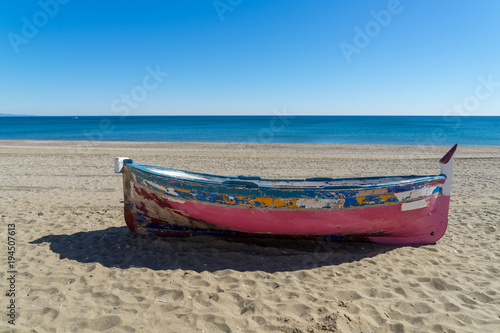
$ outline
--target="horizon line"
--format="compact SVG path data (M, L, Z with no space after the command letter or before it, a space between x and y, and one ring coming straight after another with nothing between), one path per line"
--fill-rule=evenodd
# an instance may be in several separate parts
M489 115L485 114L469 115L439 115L417 114L394 115L394 114L339 114L260 114L186 114L171 114L159 115L155 114L135 115L97 115L99 114L91 115L81 115L77 114L69 115L46 115L24 114L8 114L0 113L0 117L74 117L118 117L122 118L133 117L310 117L334 117L338 116L343 117L388 117L500 117L500 115Z

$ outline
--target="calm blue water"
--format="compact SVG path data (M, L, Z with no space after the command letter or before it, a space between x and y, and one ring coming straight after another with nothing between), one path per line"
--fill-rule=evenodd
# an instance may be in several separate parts
M0 139L35 140L95 140L118 141L179 141L202 142L241 142L264 143L323 143L419 145L424 144L451 145L455 143L462 145L500 145L500 117L421 117L377 116L137 116L122 117L79 117L75 119L71 117L0 117Z

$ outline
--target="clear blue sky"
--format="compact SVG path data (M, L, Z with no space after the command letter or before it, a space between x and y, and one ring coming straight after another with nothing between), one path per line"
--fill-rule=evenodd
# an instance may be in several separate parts
M0 9L0 113L47 115L159 115L252 114L273 115L274 108L291 114L352 115L440 115L448 114L500 115L500 0L468 1L453 0L443 1L417 0L384 1L296 0L279 1L263 0L93 1L59 0L1 1Z

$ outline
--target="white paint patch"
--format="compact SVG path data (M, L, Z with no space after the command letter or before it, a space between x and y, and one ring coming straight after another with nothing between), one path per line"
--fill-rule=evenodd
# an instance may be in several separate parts
M123 170L124 160L130 159L127 157L118 157L116 158L115 159L115 173L123 173Z
M335 200L329 199L328 200L322 199L297 199L296 204L299 207L303 207L307 209L320 209L327 206L334 208L338 207L340 205L338 204L343 204L344 200L342 199Z
M149 168L150 171L161 174L176 178L184 179L199 180L203 180L205 181L209 179L206 177L201 176L188 173L180 171L168 170L162 170L153 168Z
M411 202L403 203L401 206L401 211L406 211L418 209L423 208L428 206L428 202L424 199L425 200L420 200Z
M164 192L165 190L165 188L164 187L159 185L155 183L150 181L144 180L144 183L149 187L154 188L160 191L160 192Z
M183 204L187 201L178 198L174 198L168 197L170 198L165 198L166 201L169 201L181 204Z
M174 188L165 188L167 194L174 196L179 196L179 195Z
M441 174L444 174L447 178L443 186L443 195L450 196L451 194L451 189L453 174L454 157L453 155L447 164L441 164Z
M432 186L434 187L428 187L416 190L406 191L405 192L393 193L399 201L401 201L423 197L427 197L432 195L433 191L435 190L437 186Z

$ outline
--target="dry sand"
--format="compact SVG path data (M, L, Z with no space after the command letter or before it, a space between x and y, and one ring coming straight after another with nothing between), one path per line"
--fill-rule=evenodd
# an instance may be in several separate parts
M202 237L168 239L132 235L125 226L122 214L122 176L113 173L113 157L128 156L141 163L228 175L260 175L268 177L303 177L322 176L345 177L408 174L435 174L439 172L438 160L450 147L409 146L315 145L256 145L244 144L0 141L0 206L1 234L0 276L2 291L9 289L7 256L8 224L15 224L15 297L1 296L0 331L33 332L437 332L500 332L500 185L500 147L460 147L457 153L448 231L436 245L402 247L364 243L327 243L311 241ZM7 307L11 298L16 302L15 326L8 324Z

